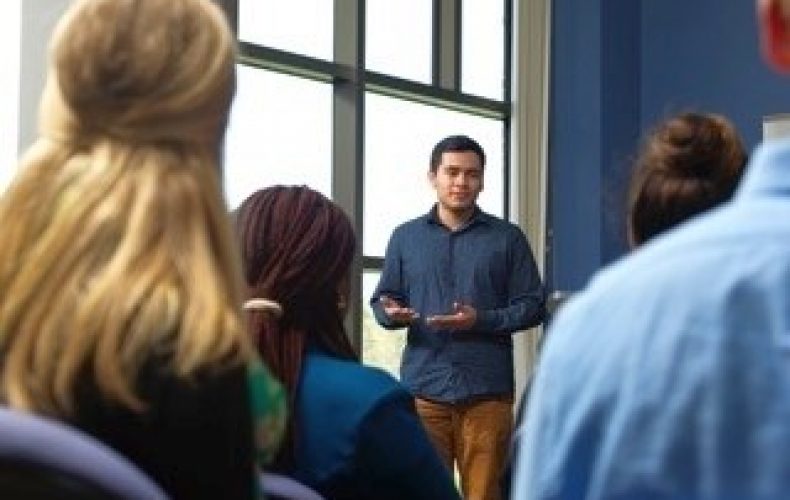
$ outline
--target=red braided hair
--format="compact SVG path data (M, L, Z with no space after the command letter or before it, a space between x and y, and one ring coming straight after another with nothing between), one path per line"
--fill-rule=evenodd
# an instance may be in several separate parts
M348 275L357 242L350 220L338 206L318 192L304 186L274 186L254 193L244 201L237 214L237 227L243 259L245 278L250 298L264 298L280 303L282 315L251 311L249 318L249 327L264 361L284 385L288 394L291 416L284 444L273 468L285 469L292 463L298 431L294 424L294 400L306 347L311 344L332 355L347 359L358 359L343 326L343 311L338 306L340 285Z

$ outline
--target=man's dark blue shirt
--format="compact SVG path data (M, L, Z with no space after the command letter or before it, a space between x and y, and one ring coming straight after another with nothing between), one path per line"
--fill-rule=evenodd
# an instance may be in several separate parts
M539 324L545 318L545 294L530 247L522 231L514 224L485 213L478 208L468 222L453 232L440 222L434 207L429 213L401 225L393 232L386 251L384 267L379 283L371 299L371 305L378 322L387 329L402 328L388 318L379 301L380 296L387 296L416 311L420 316L408 327L407 342L401 366L401 380L415 396L439 402L455 403L490 396L513 395L512 333ZM441 330L427 326L424 318L439 314L450 314L455 302L473 306L477 311L476 325L466 331Z

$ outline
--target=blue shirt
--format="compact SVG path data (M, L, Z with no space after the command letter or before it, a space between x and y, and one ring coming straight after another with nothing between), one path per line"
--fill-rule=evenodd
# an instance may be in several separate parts
M545 295L533 257L524 234L517 226L476 209L468 223L453 232L438 221L435 206L429 213L396 228L387 247L384 266L378 286L371 299L371 305L378 322L386 328L400 328L385 315L378 299L384 294L414 309L421 316L408 327L407 342L401 366L401 381L417 396L440 402L457 402L479 397L509 395L513 392L512 333L539 324L545 316ZM477 322L469 331L451 332L427 327L425 317L451 313L454 301L467 304L477 309Z
M304 360L296 400L295 418L298 422L298 441L295 459L295 469L288 474L314 488L327 498L459 500L459 496L448 471L438 456L425 431L414 408L413 398L398 382L385 372L353 362L336 358L311 349Z
M548 336L529 401L516 470L513 498L534 499L670 498L777 499L790 497L790 142L767 144L759 148L733 201L668 233L595 276L586 290L562 309Z

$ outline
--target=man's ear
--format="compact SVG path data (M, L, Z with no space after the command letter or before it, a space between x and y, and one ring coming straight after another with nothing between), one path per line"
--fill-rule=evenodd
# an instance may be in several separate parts
M427 179L431 186L435 188L436 173L433 171L429 169L427 173Z
M760 28L763 54L771 65L780 72L790 73L790 11L784 11L780 0L760 0L758 4L758 19Z

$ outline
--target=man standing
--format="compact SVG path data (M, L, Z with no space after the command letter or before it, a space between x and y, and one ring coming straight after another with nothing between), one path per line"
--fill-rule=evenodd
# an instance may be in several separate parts
M378 323L389 329L408 327L407 343L401 369L402 382L415 394L417 410L434 444L450 470L457 464L465 498L477 500L499 499L499 476L504 466L512 425L513 380L512 333L539 324L545 316L545 293L530 249L522 231L511 223L482 212L475 202L483 188L485 153L477 142L465 136L450 136L439 142L431 154L428 178L436 192L438 201L429 213L401 225L394 231L386 251L384 267L378 286L370 301Z
M790 140L765 141L755 152L733 200L723 206L660 237L599 274L559 314L546 341L531 393L517 460L513 498L544 499L623 499L662 498L685 499L782 499L790 496L790 207ZM764 51L773 65L784 71L790 70L790 0L762 0L758 2Z

